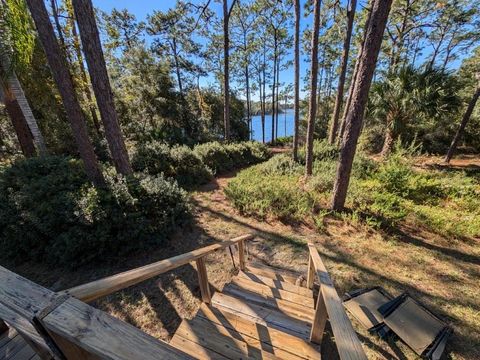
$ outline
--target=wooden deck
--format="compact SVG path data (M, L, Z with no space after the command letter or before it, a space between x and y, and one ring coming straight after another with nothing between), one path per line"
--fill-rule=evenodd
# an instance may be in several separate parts
M268 267L250 264L242 271L221 291L213 295L210 305L203 304L193 320L184 320L169 343L198 359L320 359L320 347L309 341L314 313L314 300L312 290L295 285L296 277L278 273Z
M13 328L9 328L0 335L0 360L40 360L40 358L35 352Z
M256 263L247 263L245 242L254 238L254 234L246 234L230 240L217 243L183 254L97 280L57 293L51 291L0 266L0 360L61 359L75 360L84 359L126 360L249 359L321 359L320 349L326 323L330 323L338 356L342 360L367 360L362 346L348 318L330 277L314 245L309 243L309 260L306 287L296 285L297 275ZM193 319L183 321L169 343L154 338L134 327L86 303L136 284L191 262L195 262L201 295L203 303ZM213 252L225 249L230 246L237 246L239 272L221 291L212 295L207 276L205 257ZM319 294L314 297L312 290L315 280L319 286Z

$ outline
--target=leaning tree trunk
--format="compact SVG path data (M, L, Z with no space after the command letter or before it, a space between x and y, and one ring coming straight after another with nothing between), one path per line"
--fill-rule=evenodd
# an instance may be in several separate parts
M299 37L300 31L300 0L294 0L295 12L295 23L294 46L294 126L293 149L293 158L296 163L298 160L298 148L299 136L298 132L299 128L299 90L300 80L299 82L300 74L300 41Z
M4 86L0 86L0 100L4 102L7 113L10 119L16 134L21 150L25 157L33 157L36 153L32 135L29 128L21 108L9 88L5 87L5 82Z
M351 37L353 28L353 25L356 7L356 0L350 0L347 12L347 24L346 35L344 41L343 47L343 51L341 63L341 70L338 83L338 89L336 97L334 110L332 118L332 122L330 130L329 139L329 143L332 144L334 143L337 135L338 127L338 123L341 107L342 107L344 91L345 81L349 54Z
M21 110L24 118L30 130L35 145L40 155L46 155L47 150L43 136L38 126L38 124L25 95L22 87L13 69L11 69L10 61L5 53L0 53L0 70L4 77L5 85L9 89L4 91L6 93L10 91Z
M74 0L72 1L77 21L90 76L105 131L105 134L116 170L121 174L128 175L132 173L132 170L121 130L119 125L114 103L113 94L109 80L98 30L95 20L95 14L91 0Z
M76 95L71 77L69 73L65 58L62 57L62 53L56 38L46 9L43 0L26 0L39 35L40 40L43 46L47 59L50 68L62 99L78 148L81 157L84 163L86 174L93 183L98 186L103 186L105 182L101 171L91 142L90 141L84 116Z
M364 49L359 63L357 79L354 90L352 94L351 105L345 123L345 131L342 143L333 192L332 205L332 210L341 210L344 208L350 177L353 161L355 155L358 139L362 125L364 113L368 98L368 94L371 84L386 25L392 2L392 0L375 0L372 6L371 18L365 34Z
M346 118L349 112L350 107L353 94L357 79L359 63L363 53L364 49L365 39L365 35L361 42L360 47L358 51L357 57L353 73L351 78L351 82L349 87L347 101L344 110L341 124L337 142L339 146L343 137L345 129ZM371 1L370 8L368 12L367 19L365 25L365 33L370 25L370 21L372 12L373 5L375 0Z
M86 98L94 126L98 135L101 136L101 132L100 125L95 105L92 96L86 71L84 64L83 57L80 44L80 40L77 32L73 9L71 6L68 6L69 19L72 33L73 40L73 44L75 52L79 66L82 84L83 92Z
M461 137L467 124L469 120L480 95L480 84L479 84L473 96L470 101L466 110L462 118L462 120L449 149L445 159L445 163L449 163L454 154Z
M311 62L310 85L309 114L307 130L306 149L306 169L305 167L306 176L312 175L313 155L313 140L315 119L317 110L317 97L316 97L318 81L318 46L319 36L320 16L321 0L315 0L314 7L314 24L311 42Z

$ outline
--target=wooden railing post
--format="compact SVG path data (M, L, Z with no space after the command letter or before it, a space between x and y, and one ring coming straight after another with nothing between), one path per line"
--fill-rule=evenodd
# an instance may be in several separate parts
M244 241L242 240L238 242L238 250L239 262L239 266L240 270L244 271L245 269L245 248Z
M196 264L199 281L199 283L202 299L204 303L210 304L211 300L211 296L210 289L208 281L206 268L205 264L204 257L196 259Z
M314 318L312 325L310 336L310 341L317 344L321 344L326 323L327 319L327 312L321 290L319 292L316 304Z
M307 287L308 289L312 289L313 287L315 275L315 269L314 264L312 258L313 257L309 254L308 270L307 279Z

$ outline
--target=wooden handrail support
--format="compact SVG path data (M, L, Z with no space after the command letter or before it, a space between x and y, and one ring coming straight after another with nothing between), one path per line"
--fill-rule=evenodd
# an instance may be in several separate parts
M315 309L315 314L310 337L310 341L316 343L321 343L322 338L326 322L328 317L333 332L339 355L341 360L366 360L367 358L355 331L344 309L343 305L331 280L326 268L321 259L316 248L313 244L309 243L309 268L307 278L307 286L312 289L315 275L318 279L320 284L320 288Z
M200 288L202 292L202 297L205 302L209 302L210 296L207 277L203 258L215 251L234 245L238 245L240 269L243 269L245 265L244 252L244 242L254 238L255 234L246 234L235 238L214 244L186 253L130 270L110 276L65 290L64 293L68 294L82 301L89 302L147 280L156 276L192 262L196 260L197 270L199 276Z

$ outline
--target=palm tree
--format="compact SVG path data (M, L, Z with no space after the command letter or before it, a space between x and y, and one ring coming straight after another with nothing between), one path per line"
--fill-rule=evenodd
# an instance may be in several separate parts
M368 95L383 37L391 6L393 0L374 0L372 3L372 9L366 32L359 64L358 63L357 76L351 97L351 103L347 117L345 119L345 128L340 153L334 186L331 206L333 210L342 210L345 204L350 177L358 139L362 126L364 113L368 99Z
M27 4L29 8L39 35L40 40L43 46L48 63L62 99L66 113L72 129L79 152L84 164L86 173L90 180L97 186L103 186L105 182L101 171L91 142L89 138L85 118L75 92L73 82L69 72L66 60L62 55L61 49L58 43L43 0L27 0Z
M416 69L411 65L400 69L397 73L391 74L383 81L375 84L372 88L371 99L372 116L378 120L385 122L386 128L383 148L381 153L383 157L388 156L393 148L394 143L405 130L410 121L437 119L458 109L460 102L457 92L456 80L449 74L430 67L424 70Z

